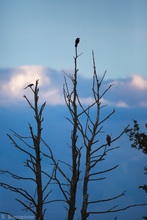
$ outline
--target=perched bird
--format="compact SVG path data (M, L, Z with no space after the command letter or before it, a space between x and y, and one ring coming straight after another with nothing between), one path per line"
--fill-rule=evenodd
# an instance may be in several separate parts
M77 47L80 41L80 38L76 38L75 43L75 47Z
M106 139L108 146L110 146L111 140L111 136L107 135L106 138Z
M25 89L29 87L35 86L33 85L35 84L30 84L23 89Z

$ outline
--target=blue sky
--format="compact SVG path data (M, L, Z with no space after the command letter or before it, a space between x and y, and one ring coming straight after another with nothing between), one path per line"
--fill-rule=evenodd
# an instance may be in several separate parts
M108 107L108 111L113 108L116 108L116 113L105 125L105 133L116 135L128 124L132 124L132 119L136 118L144 130L143 124L147 122L147 64L146 60L147 54L147 1L145 0L76 0L72 1L68 0L57 1L45 0L12 0L0 0L0 114L0 134L1 132L0 144L2 153L0 155L1 166L5 168L11 168L19 172L18 161L20 162L25 158L18 153L13 154L14 150L6 135L12 129L21 134L28 131L28 122L33 120L30 108L27 106L23 96L24 94L31 98L30 89L24 90L24 87L30 83L35 83L35 79L39 79L40 93L40 103L47 102L47 106L45 110L44 136L50 145L57 146L55 152L58 158L61 156L69 156L68 152L62 152L62 148L57 148L67 146L67 141L69 141L70 133L69 125L65 119L67 112L63 96L63 91L64 75L62 70L72 74L74 67L73 57L74 55L74 42L76 37L80 37L80 43L78 49L79 53L83 53L78 59L79 75L78 88L82 103L87 106L92 103L93 99L91 92L91 81L93 73L92 60L92 49L94 49L98 76L101 77L105 70L108 70L102 88L103 92L110 84L114 85L101 102ZM112 192L124 190L128 193L125 200L120 201L120 205L125 205L125 201L132 203L142 202L146 201L146 195L142 190L138 190L138 186L145 183L145 178L143 168L146 164L146 156L130 147L131 144L126 136L119 140L117 144L123 146L120 150L107 160L106 167L109 162L120 163L120 168L107 182ZM13 211L17 214L21 213L20 208L14 201L14 197L7 192L1 189L0 207ZM118 214L118 220L131 219L140 220L143 214L147 214L145 207ZM64 208L61 206L56 207L60 212L56 214L56 219L64 218ZM110 216L101 216L101 220L108 220ZM52 213L52 217L55 218L55 213ZM11 157L11 161L5 159Z
M108 154L106 159L100 166L102 170L119 164L119 166L116 170L111 172L106 175L106 180L98 182L98 184L95 184L90 188L91 196L97 196L97 199L109 197L110 195L114 196L117 194L121 193L125 190L127 195L125 196L114 203L107 204L111 206L117 204L121 207L136 203L142 203L146 202L146 195L142 190L138 189L138 185L143 185L146 181L143 168L146 164L146 156L140 151L131 148L127 137L125 135L116 142L112 144L111 147L121 146L121 148ZM25 155L20 153L17 149L15 149L6 135L7 133L11 134L10 129L14 130L24 136L28 136L29 132L28 127L28 122L35 126L34 123L34 119L30 107L26 104L19 107L13 106L11 108L1 107L0 109L1 121L0 126L1 136L0 141L1 151L0 158L1 164L0 169L8 169L12 172L27 176L29 172L23 167L23 163L25 160ZM56 157L61 160L65 159L66 161L70 160L70 149L67 144L70 144L70 135L71 133L69 123L65 118L67 115L67 110L65 110L65 106L47 106L44 111L43 133L43 137L47 143L51 146ZM116 137L129 122L130 124L130 116L137 119L142 125L144 122L144 116L147 110L142 108L141 110L128 108L116 108L116 114L111 117L103 126L104 134L100 135L100 142L105 142L105 136L107 133L112 134L112 138ZM20 209L22 208L15 200L16 195L6 190L0 188L0 210L5 210L17 215L23 216L28 214L32 216L32 214L24 212ZM140 220L146 213L146 207L136 208L110 215L93 216L88 219L91 220L95 220L99 217L103 220L114 219L114 216L118 216L119 220L129 219ZM47 206L48 210L46 214L46 218L61 220L66 216L66 212L64 208L64 204L57 204L59 203ZM27 184L17 181L18 186L23 186L33 192L34 189L32 184ZM79 210L81 206L81 186L79 183L78 190L78 201L77 209ZM1 181L7 181L12 184L16 184L16 182L10 178L1 175ZM56 188L51 195L56 199L60 194ZM104 109L102 113L102 117L112 110L112 107ZM48 162L43 160L43 169L49 169ZM92 207L96 209L102 208L103 210L107 205L106 203L104 206ZM82 158L82 167L84 163ZM52 184L49 189L53 188ZM79 216L78 212L75 216ZM41 149L44 149L43 145Z
M81 1L58 1L42 0L44 1L34 0L29 1L23 0L15 0L11 1L7 0L0 0L0 67L14 67L24 65L41 65L60 70L64 68L72 68L72 59L74 51L74 41L77 36L81 38L79 50L84 53L80 59L81 65L81 72L86 76L91 76L91 62L90 58L92 49L96 50L95 51L98 68L101 73L106 69L109 71L109 78L121 77L123 78L136 73L146 77L147 61L146 63L147 51L147 4L146 0L127 0L119 1L115 0Z

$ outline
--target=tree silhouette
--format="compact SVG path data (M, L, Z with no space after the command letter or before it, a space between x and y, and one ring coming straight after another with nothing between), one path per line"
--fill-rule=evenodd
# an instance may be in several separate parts
M125 191L113 197L96 199L98 200L89 199L89 187L97 182L104 180L106 178L105 176L101 177L101 175L105 175L111 171L115 170L118 166L118 164L109 167L103 170L99 170L99 164L105 162L107 155L120 147L118 146L112 146L110 149L110 143L114 143L125 133L128 128L128 125L123 130L117 137L111 138L110 136L104 135L105 133L103 124L116 112L114 108L106 117L102 118L101 114L104 107L106 107L102 102L104 96L112 86L112 84L101 93L101 88L106 72L103 75L101 79L99 79L96 70L95 60L94 56L94 52L92 52L93 62L93 76L92 87L93 101L90 105L86 107L82 104L82 100L78 91L78 71L79 71L77 63L78 59L81 55L80 53L78 56L78 49L79 48L75 47L74 66L74 73L72 74L65 73L63 90L65 102L71 116L67 118L72 127L71 132L71 142L69 146L71 150L71 164L64 162L66 161L61 161L61 163L68 167L71 173L69 178L69 174L63 173L63 175L65 182L61 184L61 183L57 176L57 171L54 178L59 186L67 204L66 208L68 213L67 219L70 220L74 219L75 214L77 207L76 200L78 192L78 184L80 184L82 191L81 220L87 219L90 215L119 212L135 206L140 206L146 204L136 204L131 205L121 208L119 208L117 204L115 206L111 206L107 209L101 210L90 211L90 206L94 204L105 203L116 200L121 197L125 195ZM63 172L64 168L59 168L61 164L58 164L59 172ZM103 135L104 139L102 144L99 144L99 140L101 140ZM82 167L83 163L81 158L84 158L84 168ZM95 111L95 115L93 119L92 111Z
M48 191L48 187L51 181L51 176L47 172L42 169L42 157L44 154L41 149L42 135L42 123L44 119L42 115L44 109L46 104L46 102L43 103L39 109L38 103L39 97L39 90L38 86L39 80L37 80L33 90L33 84L28 85L26 88L30 88L32 90L34 97L34 103L32 104L24 94L24 97L33 111L36 124L36 131L29 122L29 128L30 134L28 137L20 135L12 130L13 136L8 134L9 139L11 140L15 148L22 152L27 157L23 165L31 172L31 176L24 177L13 173L7 170L0 170L0 174L10 175L14 179L20 181L26 181L30 182L34 184L34 192L29 193L29 189L25 189L21 183L21 187L12 186L12 185L8 183L0 182L0 186L4 188L16 193L23 197L23 199L15 198L24 208L24 210L29 211L34 215L36 220L43 220L46 210L44 207L52 190ZM2 212L0 213L4 213L17 219L10 213ZM16 142L15 137L21 142L21 145ZM46 183L42 184L43 179L47 179Z
M27 158L24 164L32 173L33 175L26 177L17 175L7 170L1 170L0 174L8 175L17 180L30 181L35 184L34 192L30 193L22 187L16 187L4 182L0 182L0 186L22 196L22 200L16 199L25 209L27 212L28 210L34 214L36 220L41 220L45 219L45 212L48 207L49 210L49 203L56 202L63 202L67 211L67 215L66 219L71 220L75 219L76 215L82 220L86 220L90 215L108 214L126 210L127 209L133 207L147 205L145 204L133 204L123 207L118 207L117 200L124 196L127 192L123 191L110 197L102 198L104 197L93 198L90 191L91 187L95 186L97 191L99 191L98 183L106 179L107 174L114 171L120 165L115 163L111 164L105 164L105 162L111 153L118 149L117 140L130 128L127 126L116 136L109 136L105 126L105 124L115 112L114 108L105 116L102 114L103 110L107 106L102 103L105 95L113 85L110 85L103 90L102 85L106 74L106 70L102 77L98 77L95 62L94 51L92 51L93 67L92 87L90 93L92 93L93 98L91 103L87 107L82 101L78 87L78 71L78 60L82 53L78 54L79 37L75 42L74 70L72 74L64 72L64 78L63 93L65 102L70 116L66 118L70 124L71 130L70 143L68 143L68 147L71 151L70 156L67 161L65 158L55 158L53 150L47 142L42 138L42 131L43 127L42 123L44 119L42 115L46 102L43 103L40 108L38 103L39 97L39 88L38 86L39 80L37 80L33 88L33 84L29 84L26 88L31 90L34 96L34 100L33 105L25 95L24 97L33 111L36 124L36 133L30 122L29 125L30 136L28 137L21 136L17 133L13 131L14 137L18 139L22 145L18 144L14 138L8 134L9 139L10 139L15 147L27 156ZM51 192L57 186L61 193L62 197L53 199ZM43 159L48 159L48 166L50 171L46 172L43 168L42 163ZM77 205L77 197L80 192L80 200ZM13 217L13 215L1 210L0 213L6 213ZM47 147L44 152L42 146ZM103 208L98 204L104 204ZM95 209L91 208L95 205L97 205ZM115 205L111 205L111 202L115 203ZM25 144L25 148L21 146Z
M146 132L142 132L140 129L140 127L137 121L138 120L133 120L133 126L132 128L128 128L126 131L127 135L128 133L129 139L132 142L131 147L139 150L143 150L141 151L145 154L147 154L147 134ZM139 186L139 189L143 189L145 192L146 194L147 192L147 184L143 184L145 185ZM144 167L145 174L147 174L147 166ZM147 129L147 124L145 124L145 128ZM142 217L145 219L147 219L147 215L146 217Z

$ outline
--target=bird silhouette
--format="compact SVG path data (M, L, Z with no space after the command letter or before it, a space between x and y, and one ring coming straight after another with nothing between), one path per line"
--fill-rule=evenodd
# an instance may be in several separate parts
M25 89L29 87L31 87L35 84L30 84L23 89Z
M108 146L110 146L111 140L111 136L107 135L106 138L106 139Z
M75 43L75 47L77 47L80 41L80 38L76 38Z

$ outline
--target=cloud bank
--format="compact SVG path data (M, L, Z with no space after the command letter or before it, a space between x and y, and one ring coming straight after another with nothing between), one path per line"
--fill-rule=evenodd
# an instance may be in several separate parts
M20 66L20 67L8 69L0 69L1 80L0 81L0 105L7 106L11 105L22 104L23 100L23 95L31 96L31 92L29 88L25 90L24 89L28 84L33 83L39 78L40 98L41 102L47 101L47 105L65 105L63 94L64 72L55 70L41 66ZM105 95L102 100L103 104L106 104L110 106L117 106L122 108L135 107L147 107L147 78L144 78L138 74L135 74L128 78L111 80L104 80L101 93L110 85L113 85L111 89ZM83 75L79 77L79 84L78 88L80 97L84 105L89 105L93 100L91 88L92 84L92 79L88 79L83 77Z
M53 105L62 104L63 100L62 95L60 91L59 81L57 79L61 79L61 73L58 72L48 68L46 68L42 66L22 66L12 69L0 69L1 80L0 81L0 98L1 100L0 105L6 105L19 104L22 102L24 94L30 97L31 93L30 88L24 90L24 87L31 83L35 84L35 81L39 79L40 96L40 100L47 100L47 104Z
M130 77L131 78L119 79L114 80L116 81L109 82L113 84L114 82L114 85L110 93L109 93L107 98L115 105L121 107L147 107L147 78L144 78L138 74L135 74Z

